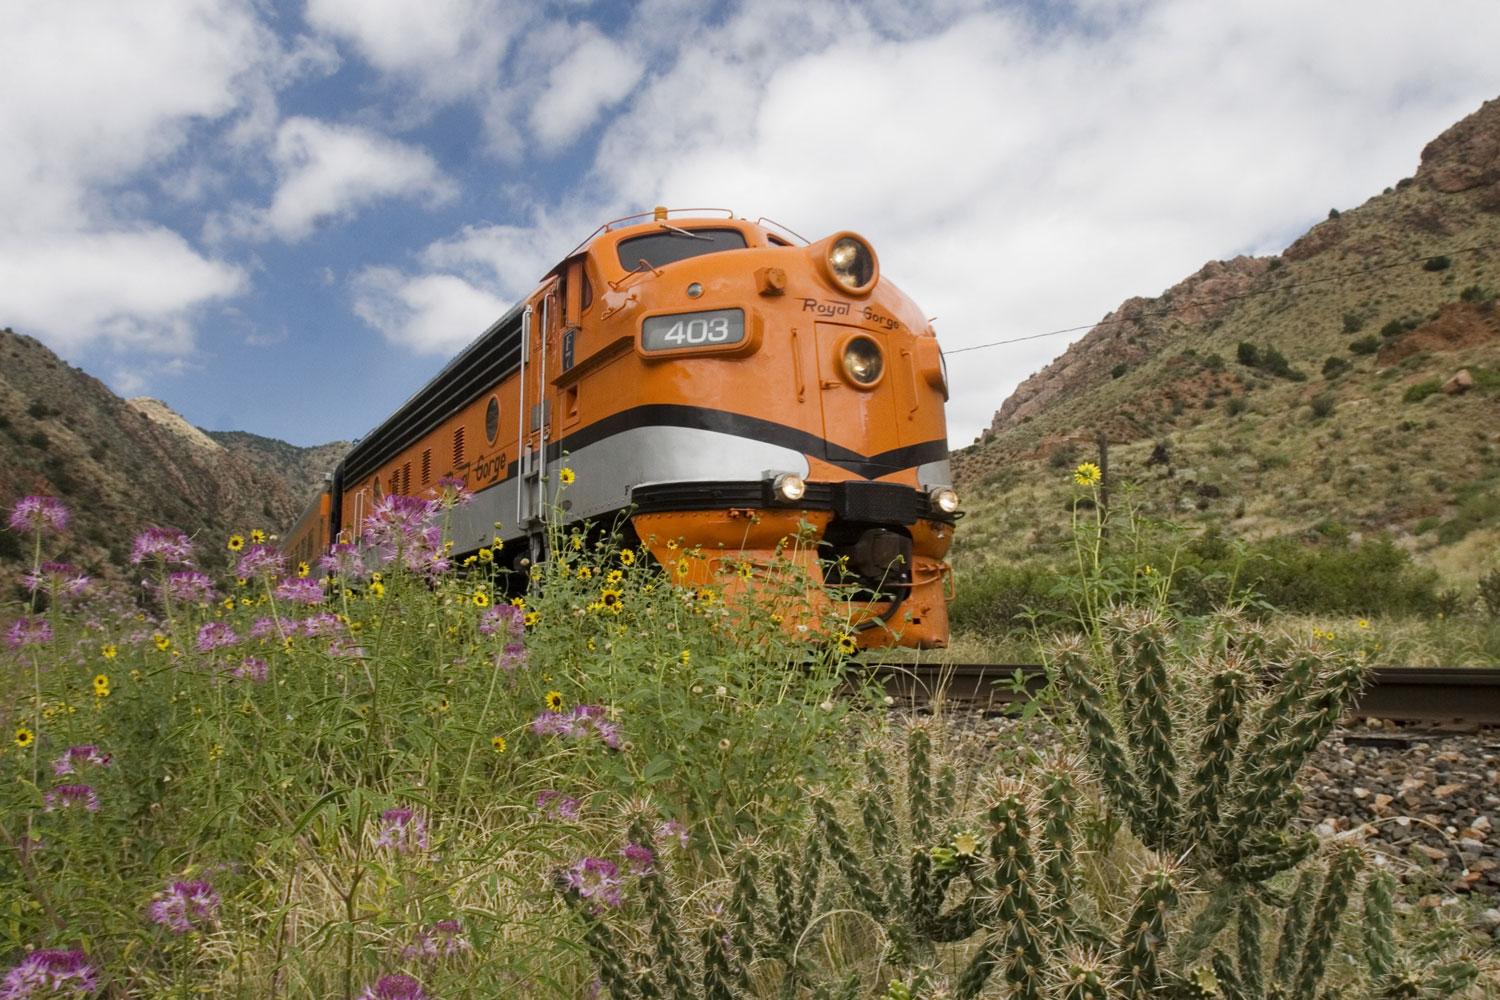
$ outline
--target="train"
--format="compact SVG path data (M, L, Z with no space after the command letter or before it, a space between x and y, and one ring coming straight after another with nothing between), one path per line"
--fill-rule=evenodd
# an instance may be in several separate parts
M860 596L851 618L860 646L945 647L954 577L946 558L961 511L950 469L944 408L948 395L946 363L930 321L882 272L869 241L843 230L811 243L768 219L748 220L727 209L658 209L604 223L546 274L538 284L347 453L281 546L291 557L312 560L338 541L357 541L366 514L387 494L431 495L443 479L462 480L475 499L453 512L449 528L455 557L478 551L498 536L516 569L545 559L549 522L612 524L660 563L682 567L686 585L707 585L740 568L792 557L817 581L834 572ZM564 467L571 482L561 495L554 490Z

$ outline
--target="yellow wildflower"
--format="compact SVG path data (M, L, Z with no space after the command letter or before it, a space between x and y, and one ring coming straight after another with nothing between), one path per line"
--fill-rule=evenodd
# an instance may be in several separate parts
M383 597L385 592L385 588L384 584L377 580L370 582L369 589L371 596L378 599Z
M107 697L110 692L108 676L102 673L95 676L93 680L93 688L94 694L98 697Z
M573 470L567 467L563 467L559 472L559 482L564 486L572 485L576 481L576 476Z
M491 744L493 749L496 754L504 754L507 750L508 745L504 736L496 735L491 738Z
M25 725L21 725L16 728L14 737L16 745L23 750L28 747L35 741L35 733Z
M238 534L232 534L227 540L226 545L229 551L234 552L239 552L244 548L245 542L244 537Z
M1092 462L1084 462L1077 466L1073 474L1075 485L1092 487L1098 485L1102 478L1102 472L1099 466Z
M267 539L266 533L260 529L252 529L249 534L250 540L253 544L264 544Z
M171 648L171 639L162 633L155 633L153 639L155 647L160 651L165 652Z
M541 616L539 611L527 611L523 617L523 622L526 627L534 627L539 621Z
M478 550L477 557L480 562L489 563L493 562L493 550L486 547L482 547Z
M548 711L555 712L561 711L564 705L564 700L560 691L552 690L547 692L544 698L544 702Z
M589 566L584 565L580 565L577 570L576 575L579 580L587 580L591 579L593 572Z
M634 550L626 549L620 552L619 557L621 563L626 566L630 566L634 564L635 560Z
M485 608L490 605L490 597L482 590L476 590L472 596L473 603L476 607Z
M853 636L849 633L845 633L840 635L837 641L837 646L840 652L846 655L850 655L857 651L857 644Z
M297 576L300 578L305 578L309 576L312 569L307 561L299 561L297 568Z
M106 644L101 649L101 655L107 660L114 660L118 654L117 646L113 644Z

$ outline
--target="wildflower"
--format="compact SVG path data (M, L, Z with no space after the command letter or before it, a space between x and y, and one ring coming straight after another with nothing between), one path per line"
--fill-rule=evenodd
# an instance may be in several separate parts
M977 836L969 831L961 831L952 838L951 847L957 857L973 857L977 855L980 841Z
M685 578L690 571L690 562L685 558L679 559L676 565L676 575L680 578Z
M571 486L576 480L576 476L573 470L568 467L564 467L559 470L559 482L564 486Z
M478 631L484 635L493 635L503 628L511 638L520 638L524 631L523 616L519 608L512 605L505 605L489 609L479 618Z
M427 996L420 982L411 976L400 974L381 976L375 983L362 992L356 1000L427 1000Z
M618 866L609 860L589 856L581 859L568 869L565 875L566 884L578 893L579 897L594 900L598 903L613 907L619 906L622 901Z
M686 826L675 820L669 819L659 823L653 832L653 841L660 845L675 839L681 848L686 848L689 842L689 834Z
M326 572L348 578L362 576L365 571L362 557L357 547L351 544L341 542L332 546L327 554L321 557L318 565Z
M267 540L266 532L259 528L250 530L249 539L252 544L258 545L265 544Z
M1370 628L1370 624L1368 620L1362 618L1358 620L1358 628L1362 630L1367 630Z
M44 795L44 810L50 812L69 809L75 806L80 806L90 812L97 812L100 807L98 795L91 786L84 784L66 784L55 787Z
M629 841L621 851L622 856L626 862L629 873L633 875L645 875L651 873L656 855L649 847Z
M541 615L539 611L527 611L523 618L524 625L529 628L535 626L540 621Z
M1072 475L1075 485L1091 487L1099 484L1102 478L1102 471L1097 464L1090 462L1084 462L1077 466Z
M691 658L691 650L685 649L679 653L679 660L684 666L689 665Z
M582 535L578 533L573 533L570 537L569 542L570 546L573 551L582 551L584 547L584 540Z
M419 934L414 944L409 945L402 950L402 956L409 960L421 960L432 961L439 958L450 957L470 951L472 947L462 932L462 924L457 920L450 919L439 921Z
M45 619L23 617L16 620L7 632L7 643L13 650L29 646L46 644L54 638L51 626Z
M107 767L111 762L111 754L101 754L97 745L88 744L71 747L54 762L53 767L54 775L59 776L74 774L78 769L88 765Z
M618 615L623 608L622 595L621 591L611 588L602 590L599 599L603 609Z
M508 744L504 736L496 735L491 738L491 744L493 749L496 754L503 754L507 752Z
M324 596L322 581L318 579L298 577L288 577L280 583L276 589L275 594L278 599L300 604L313 605L321 603Z
M110 695L110 683L107 675L102 673L95 676L92 683L93 691L96 697L102 698Z
M404 854L427 849L429 844L425 819L408 807L396 807L384 811L381 815L382 824L374 842L375 847L388 847Z
M1149 577L1153 576L1157 573L1155 569L1151 564L1146 564L1141 567L1140 572L1142 576Z
M527 650L523 643L516 642L506 643L501 653L497 655L494 662L497 667L506 671L510 671L525 664L527 657Z
M241 535L237 534L233 534L227 539L226 546L229 551L234 553L238 553L243 550L245 543L245 538Z
M581 804L579 800L556 790L547 789L538 793L535 800L536 807L545 818L556 821L574 822L579 819Z
M70 513L62 503L53 497L40 495L30 495L23 498L16 503L9 516L8 525L17 532L39 532L48 531L60 533L66 530L70 519Z
M171 563L191 563L193 547L191 541L183 532L151 527L134 538L130 563L136 566L150 559L155 559L164 564Z
M518 596L510 600L510 605L518 609L524 610L526 606L525 597Z
M577 578L584 581L591 579L593 572L592 568L586 565L582 565L577 568L576 574Z
M632 566L635 561L635 553L629 549L624 549L619 554L619 559L622 564L626 566Z
M449 700L446 696L441 696L433 707L433 711L439 714L447 713L451 709L451 704Z
M562 710L564 704L564 700L561 692L554 690L549 690L544 697L544 702L549 712L558 712Z
M736 571L737 575L743 580L750 580L753 574L753 568L749 562L742 561L737 564Z
M29 954L10 970L0 985L0 996L8 1000L32 997L83 997L98 991L97 975L81 950L41 949Z
M201 880L171 882L154 897L148 912L150 920L178 934L205 930L217 924L221 898L209 882Z
M266 681L268 675L268 666L265 660L258 657L251 656L245 658L230 674L237 679L247 679L258 683Z
M162 633L155 633L153 636L153 642L158 651L165 652L171 648L171 639Z
M490 599L487 593L482 590L476 590L472 596L472 601L475 606L481 608L487 608L490 603Z
M167 591L173 599L181 602L207 604L212 602L217 596L212 580L204 574L193 571L180 571L170 574L167 583Z
M17 746L22 749L30 747L35 740L35 735L34 731L24 725L20 725L15 729L14 740Z
M385 585L381 582L377 580L370 583L369 590L371 596L378 599L383 597L385 593Z
M59 562L46 562L41 565L38 572L30 572L23 575L22 580L29 591L36 591L44 588L55 592L59 591L68 596L77 596L87 589L92 578L78 572L71 564Z
M554 709L541 713L532 721L531 730L538 736L554 735L572 739L580 739L596 734L604 744L612 749L619 749L620 743L617 725L605 718L604 706L592 705L579 705L566 714ZM558 708L562 697L558 694ZM549 692L549 706L550 696L557 692Z
M840 634L836 644L840 652L845 655L851 655L857 651L857 644L853 636L848 633Z
M302 578L307 578L311 572L311 568L309 563L305 561L299 561L297 565L296 572L297 577Z
M101 649L101 655L107 660L114 660L118 653L118 647L114 644L105 644Z
M622 581L624 575L622 571L616 569L609 572L606 577L606 582L611 585L617 585Z
M240 556L235 569L236 576L269 578L277 575L281 572L283 561L281 553L268 545L252 545Z
M195 647L198 652L207 653L219 649L233 646L242 641L234 629L224 622L216 621L211 621L201 625L196 638Z

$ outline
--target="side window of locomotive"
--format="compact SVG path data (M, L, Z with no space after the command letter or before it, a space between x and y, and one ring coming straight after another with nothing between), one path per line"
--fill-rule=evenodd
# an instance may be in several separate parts
M768 234L767 238L772 245L780 247L787 247L791 246L790 242L773 234Z
M591 306L593 299L593 293L592 284L586 271L582 274L581 303L581 311L587 311Z
M642 261L654 268L703 255L730 250L746 248L748 244L740 230L723 228L706 228L690 230L666 230L634 237L621 241L617 249L621 266L628 271L639 269Z

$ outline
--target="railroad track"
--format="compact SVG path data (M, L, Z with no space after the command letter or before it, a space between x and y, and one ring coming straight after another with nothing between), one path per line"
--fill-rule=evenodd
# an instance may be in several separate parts
M1456 722L1487 726L1500 725L1500 668L1433 668L1381 667L1371 669L1369 681L1349 714L1405 722L1449 723ZM997 708L1009 703L1026 701L1047 684L1042 666L1031 664L922 664L882 663L871 665L876 677L893 697L924 702L939 693L951 701Z

